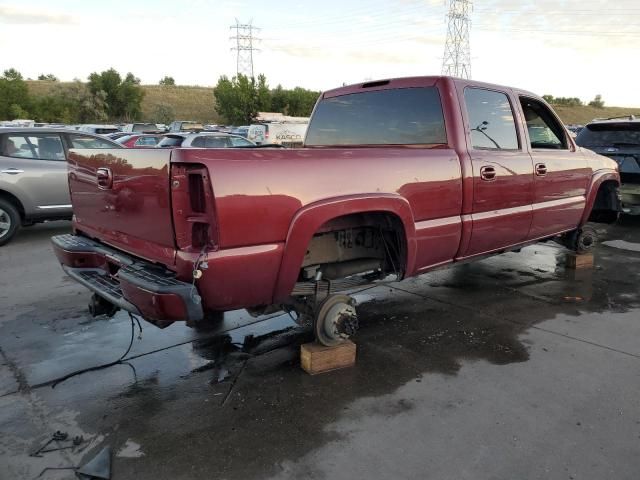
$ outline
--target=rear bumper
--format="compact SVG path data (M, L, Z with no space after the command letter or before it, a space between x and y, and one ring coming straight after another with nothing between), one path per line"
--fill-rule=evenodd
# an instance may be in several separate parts
M189 323L203 319L203 310L200 303L192 300L196 293L191 284L176 279L174 273L152 264L130 256L85 237L67 234L51 237L54 251L64 270L68 275L101 297L127 311L140 315L147 320L161 327L165 327L175 321L185 320Z

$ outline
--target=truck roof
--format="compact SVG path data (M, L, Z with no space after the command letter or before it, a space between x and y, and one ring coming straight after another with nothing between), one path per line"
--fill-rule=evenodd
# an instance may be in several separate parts
M506 86L477 81L445 76L418 76L414 77L404 77L389 79L384 79L364 82L345 86L325 91L322 95L322 98L329 98L358 92L364 89L378 90L392 88L428 87L435 86L437 82L444 79L448 79L471 86L515 92L515 93L540 98L537 94L524 90Z

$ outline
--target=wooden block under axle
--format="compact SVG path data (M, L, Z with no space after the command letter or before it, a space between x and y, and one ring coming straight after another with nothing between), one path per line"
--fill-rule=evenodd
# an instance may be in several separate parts
M339 345L331 347L324 346L315 342L301 345L300 355L302 368L308 373L312 375L353 366L356 359L356 346L352 341L348 340Z
M594 258L592 253L578 254L572 253L568 253L566 259L566 264L567 268L575 269L588 268L592 268L594 264Z

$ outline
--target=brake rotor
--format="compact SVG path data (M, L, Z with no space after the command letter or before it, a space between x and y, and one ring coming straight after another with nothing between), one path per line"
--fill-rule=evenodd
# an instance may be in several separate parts
M358 322L355 307L355 301L350 297L346 295L331 295L321 303L314 320L314 331L317 341L326 346L334 346L343 342L355 333L358 327Z

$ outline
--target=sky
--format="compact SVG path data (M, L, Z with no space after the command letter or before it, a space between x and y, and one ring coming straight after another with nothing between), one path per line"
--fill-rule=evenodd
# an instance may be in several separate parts
M221 75L234 76L236 69L232 24L250 22L261 30L256 31L258 51L254 52L254 73L264 73L271 87L326 89L367 80L440 73L446 35L447 0L326 0L322 2L283 0L55 0L0 0L0 71L12 67L31 79L50 72L62 80L85 79L92 72L114 68L124 74L131 71L145 84L156 84L165 75L173 76L178 84L213 86ZM578 97L587 102L600 93L608 106L640 107L640 3L636 0L475 0L471 17L471 70L473 79L517 87L543 95Z

